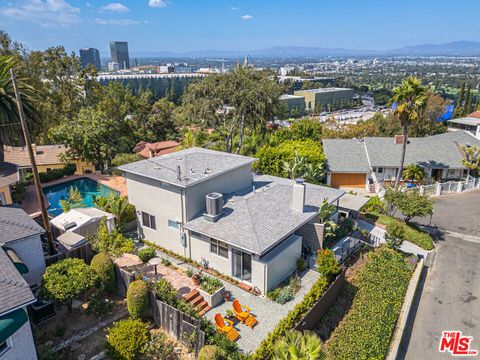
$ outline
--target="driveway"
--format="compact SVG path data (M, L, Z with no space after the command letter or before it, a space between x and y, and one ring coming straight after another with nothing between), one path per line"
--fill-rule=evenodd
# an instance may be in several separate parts
M438 349L442 331L449 330L460 330L465 336L473 336L472 349L480 350L480 224L478 220L480 213L480 191L459 194L453 194L438 198L435 205L435 213L433 217L433 224L437 225L444 233L444 239L439 241L434 262L428 273L424 273L420 285L420 289L414 302L413 309L416 313L414 319L408 324L400 353L398 359L418 360L443 359L453 359L452 355L448 353L440 353Z

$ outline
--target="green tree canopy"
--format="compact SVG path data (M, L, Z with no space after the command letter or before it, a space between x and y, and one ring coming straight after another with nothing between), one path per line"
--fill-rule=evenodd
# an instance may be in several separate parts
M426 195L421 195L417 190L404 191L387 188L384 198L386 202L390 207L399 211L403 214L405 222L409 222L413 217L424 217L433 214L433 200Z

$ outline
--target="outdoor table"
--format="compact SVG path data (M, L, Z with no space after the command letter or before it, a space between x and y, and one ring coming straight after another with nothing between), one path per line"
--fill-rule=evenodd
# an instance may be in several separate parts
M155 275L157 275L157 267L160 263L161 265L162 259L159 257L154 257L148 261L149 265L153 265L155 270Z

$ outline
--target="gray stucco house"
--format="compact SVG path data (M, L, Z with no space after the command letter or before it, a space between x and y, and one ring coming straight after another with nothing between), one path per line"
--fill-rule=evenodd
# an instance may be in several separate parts
M19 208L9 207L0 207L0 246L15 263L17 267L30 287L39 286L41 283L42 277L45 270L45 263L41 237L45 230L33 220L28 215L25 211Z
M18 269L4 250L0 246L0 360L18 360L23 359L36 360L37 357L32 332L26 307L36 301L29 286L20 273Z
M315 232L309 237L318 220L318 209L324 200L338 205L338 199L345 193L339 190L271 176L253 176L251 168L254 158L199 148L192 148L170 154L121 166L126 176L129 201L136 207L141 235L146 239L183 256L204 263L208 262L208 266L249 285L264 293L274 288L296 269L296 263L302 252L302 245L308 242L321 248L321 241Z
M366 137L362 139L324 139L322 142L328 165L327 184L338 188L347 187L365 188L373 191L373 184L387 182L395 179L398 174L403 140L403 135L395 137ZM462 146L475 146L480 147L480 140L470 133L462 130L420 138L408 138L404 165L415 164L423 168L428 180L442 180L460 179L467 176L468 171L462 162L463 156L460 150Z

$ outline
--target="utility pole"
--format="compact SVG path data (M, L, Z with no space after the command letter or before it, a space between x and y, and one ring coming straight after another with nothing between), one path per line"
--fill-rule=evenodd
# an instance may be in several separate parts
M49 248L49 251L51 255L55 254L56 252L50 225L47 211L45 205L45 200L41 185L36 162L31 143L29 131L26 122L20 95L16 83L16 77L12 69L10 69L10 73L17 103L18 113L20 120L25 142L28 152L30 161L32 168L35 187L40 208L46 236Z

